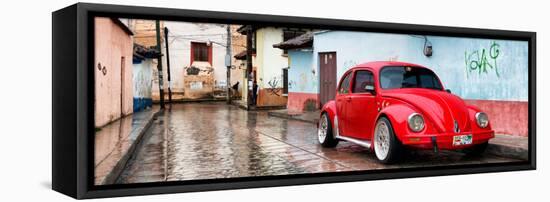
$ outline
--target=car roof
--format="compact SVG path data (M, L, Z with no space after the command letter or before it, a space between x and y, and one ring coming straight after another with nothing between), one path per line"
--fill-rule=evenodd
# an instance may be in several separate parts
M358 65L357 65L350 69L350 70L362 68L369 68L375 71L379 71L382 68L386 66L410 66L424 68L429 69L421 65L411 63L394 61L374 61L372 62L363 63Z

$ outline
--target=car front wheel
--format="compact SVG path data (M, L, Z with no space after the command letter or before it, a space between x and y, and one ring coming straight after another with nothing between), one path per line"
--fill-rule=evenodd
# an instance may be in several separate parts
M320 144L324 147L328 147L329 148L335 147L338 143L338 141L334 136L332 125L328 116L327 113L323 113L319 121L318 132L318 140Z
M373 141L375 156L376 154L377 159L383 163L392 163L398 160L402 153L402 145L396 137L394 131L390 122L386 117L382 117L377 121L375 129Z

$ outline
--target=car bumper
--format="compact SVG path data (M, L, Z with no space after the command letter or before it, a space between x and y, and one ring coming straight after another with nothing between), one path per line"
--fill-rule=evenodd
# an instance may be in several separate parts
M442 133L438 134L406 135L401 138L402 144L406 146L415 148L424 149L433 149L437 145L438 149L450 150L454 150L467 148L475 145L484 143L488 141L492 138L494 138L494 131L486 131L488 132L468 133ZM464 145L453 145L453 137L459 135L469 135L472 134L472 144Z

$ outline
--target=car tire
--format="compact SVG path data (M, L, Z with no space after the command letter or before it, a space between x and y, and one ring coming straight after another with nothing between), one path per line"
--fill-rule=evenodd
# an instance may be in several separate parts
M339 140L335 138L333 131L332 124L329 118L327 112L323 113L319 121L317 137L319 143L324 147L328 148L332 148L336 146L338 144Z
M488 146L488 142L486 142L484 143L475 145L470 148L464 149L463 151L466 155L471 156L479 156L483 154L487 148Z
M402 156L403 152L403 147L400 141L396 137L392 126L390 121L386 117L382 117L377 121L373 137L372 145L373 143L373 148L376 158L381 162L385 164L389 164L397 162Z

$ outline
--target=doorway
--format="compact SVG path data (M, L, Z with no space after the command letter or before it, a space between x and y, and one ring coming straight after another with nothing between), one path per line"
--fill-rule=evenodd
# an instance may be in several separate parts
M320 108L326 103L331 100L335 99L336 89L337 84L336 79L337 63L336 52L326 52L320 53L318 55L320 67L320 96L319 94Z

